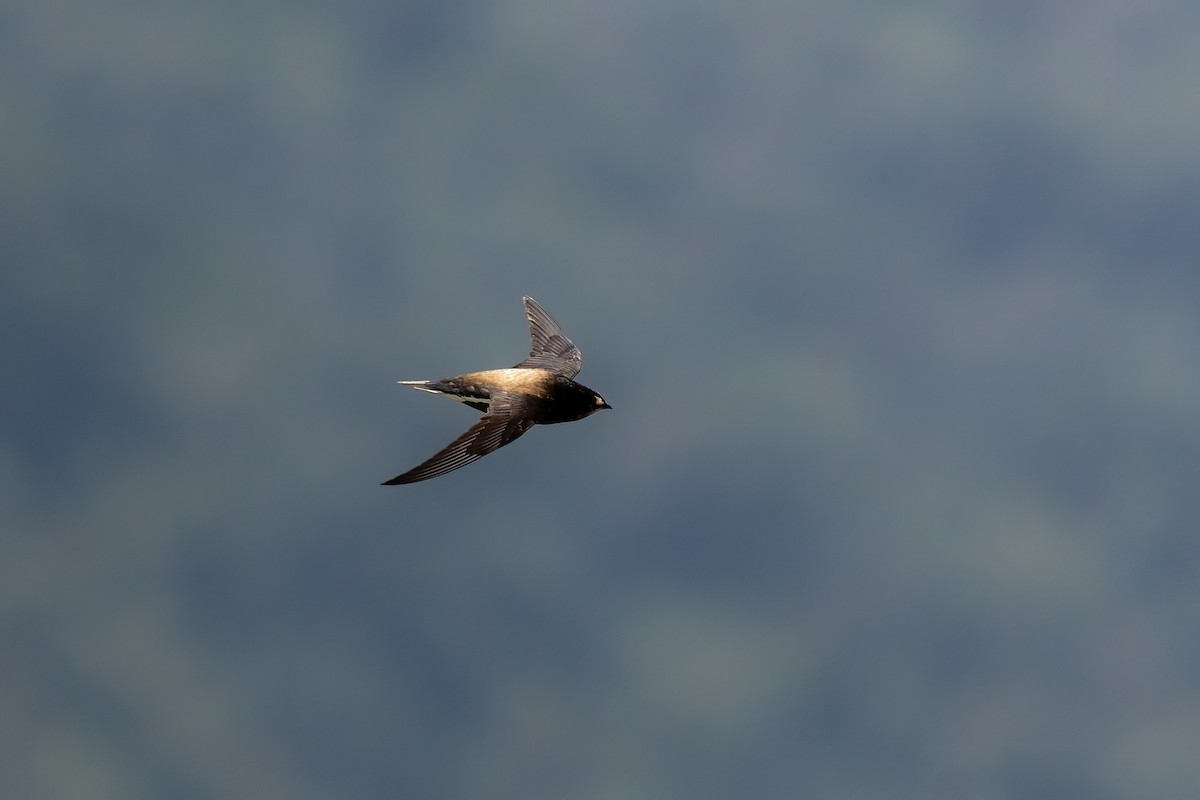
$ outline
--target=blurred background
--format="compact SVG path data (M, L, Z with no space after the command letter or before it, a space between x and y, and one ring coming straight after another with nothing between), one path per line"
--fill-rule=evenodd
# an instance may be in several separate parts
M4 370L0 487L0 795L13 800L207 798L1175 798L1200 797L1200 269L1200 5L1189 2L701 2L182 0L17 1L0 7L0 346ZM538 298L584 350L582 375L615 409L575 424L540 428L486 460L428 484L378 486L442 447L475 420L471 410L394 384L517 363L529 349L521 294Z

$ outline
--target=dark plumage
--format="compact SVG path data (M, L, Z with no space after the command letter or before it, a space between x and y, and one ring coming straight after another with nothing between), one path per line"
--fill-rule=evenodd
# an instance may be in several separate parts
M511 442L535 425L574 421L610 407L599 394L573 380L581 369L582 359L580 351L563 332L558 322L530 297L523 297L532 340L530 356L512 368L481 371L435 381L399 381L420 390L448 396L484 413L483 417L464 434L424 463L384 483L390 485L413 483L442 475L467 465Z

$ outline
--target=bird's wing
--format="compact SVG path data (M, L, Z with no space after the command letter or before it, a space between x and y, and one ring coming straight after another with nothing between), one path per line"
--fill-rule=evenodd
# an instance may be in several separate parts
M521 398L504 392L493 392L489 411L471 428L441 451L420 465L386 482L382 485L393 485L413 483L443 475L467 465L513 441L535 424L520 413Z
M532 298L527 296L523 298L531 336L531 348L530 357L516 366L520 368L543 368L568 378L574 378L580 371L582 364L582 356L580 350L564 333L559 323Z

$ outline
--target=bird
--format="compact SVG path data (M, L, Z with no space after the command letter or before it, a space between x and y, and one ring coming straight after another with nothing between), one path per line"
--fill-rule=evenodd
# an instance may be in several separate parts
M565 335L560 324L531 297L524 296L523 301L531 337L530 356L511 368L479 371L439 380L404 380L397 383L419 390L448 397L484 413L474 425L442 450L421 464L387 481L381 485L409 484L444 475L474 462L515 440L534 426L580 420L599 411L612 408L599 393L574 381L582 366L582 356L578 347Z

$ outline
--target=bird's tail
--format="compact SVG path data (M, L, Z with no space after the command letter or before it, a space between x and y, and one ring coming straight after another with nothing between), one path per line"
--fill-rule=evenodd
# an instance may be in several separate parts
M401 380L396 383L408 386L421 391L437 394L443 394L442 389L437 381L427 380L417 380L407 381Z

